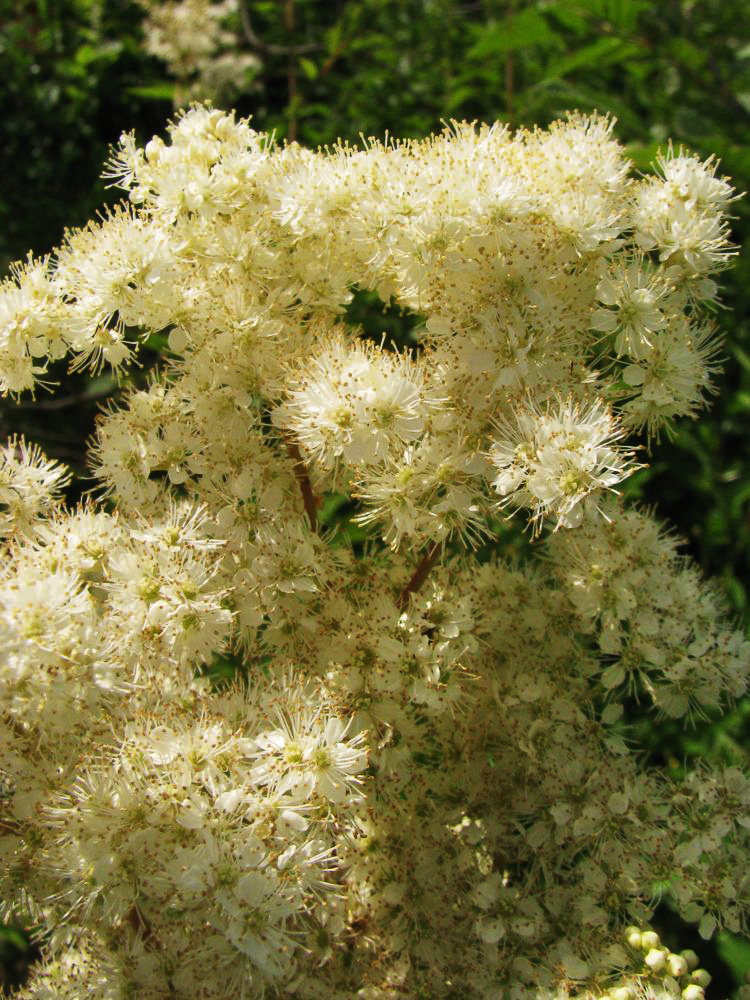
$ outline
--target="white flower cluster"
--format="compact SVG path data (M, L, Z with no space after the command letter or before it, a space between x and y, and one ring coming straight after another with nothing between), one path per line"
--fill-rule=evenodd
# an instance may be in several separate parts
M499 471L492 484L497 492L518 506L531 508L538 522L545 513L554 512L560 526L573 527L581 523L583 516L581 500L621 481L627 473L628 453L611 446L624 434L609 412L603 411L598 400L583 415L572 404L558 404L542 413L528 409L517 414L514 424L500 426L501 435L490 450L490 459Z
M718 707L724 696L738 697L745 691L745 646L739 633L721 619L721 601L718 594L678 552L676 542L647 515L634 510L624 512L610 506L607 518L583 527L574 535L557 534L549 540L548 549L554 569L581 629L594 634L603 658L601 684L611 694L647 696L663 714L676 718L693 714L705 716L707 711Z
M290 429L309 457L326 470L339 459L348 466L377 465L387 458L394 443L415 441L423 436L430 410L440 406L439 399L432 403L422 384L423 372L408 356L387 353L361 342L349 346L343 338L321 348L319 354L302 370L299 388L289 387L288 401L277 408L275 418L278 425Z
M312 152L274 142L228 114L195 106L142 149L127 135L109 167L131 202L75 233L51 257L21 264L0 289L0 390L15 397L42 381L50 363L68 355L74 368L123 370L150 334L167 335L168 363L101 416L89 456L102 496L71 511L61 501L67 472L18 438L0 452L0 632L0 894L5 914L38 926L44 957L18 998L286 998L294 1000L633 998L699 1000L704 984L688 958L653 945L632 977L621 933L652 918L656 885L703 935L745 929L750 907L750 780L737 765L692 767L680 780L644 766L633 713L691 719L723 710L748 689L750 646L725 620L720 600L649 514L623 508L615 488L636 466L637 430L650 436L703 406L716 352L706 314L730 250L724 211L734 195L713 164L670 152L655 179L633 180L607 120L574 115L542 132L456 125L429 140ZM360 288L418 314L415 345L396 351L345 323L345 308ZM544 539L523 563L484 544L512 536L519 512ZM367 540L329 517L342 504Z
M624 969L631 968L633 972L624 972L602 992L599 988L585 994L586 1000L704 1000L706 987L711 983L713 977L704 969L699 967L700 961L698 956L691 948L674 953L661 941L659 935L651 929L631 925L625 928L624 935L625 947L613 946L613 955ZM541 994L538 1000L570 1000L572 993L565 987L554 994Z
M147 52L165 62L169 73L176 81L175 106L179 107L193 100L214 100L231 99L245 91L260 68L260 62L256 55L240 50L239 37L240 0L137 0L146 13L143 23L144 45ZM229 25L233 20L238 23L234 28Z

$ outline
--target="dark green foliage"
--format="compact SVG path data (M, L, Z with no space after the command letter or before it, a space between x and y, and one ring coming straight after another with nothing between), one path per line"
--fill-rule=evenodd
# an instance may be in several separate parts
M0 927L0 996L5 996L7 992L21 985L26 977L28 967L38 956L38 948L29 941L28 935L18 928L12 926Z
M149 133L161 128L171 105L135 98L131 90L145 74L159 72L159 66L143 53L139 39L140 10L133 3L92 0L0 0L0 199L0 267L32 250L39 255L61 240L64 228L84 224L106 196L99 175L109 145L117 141L122 131L136 125Z

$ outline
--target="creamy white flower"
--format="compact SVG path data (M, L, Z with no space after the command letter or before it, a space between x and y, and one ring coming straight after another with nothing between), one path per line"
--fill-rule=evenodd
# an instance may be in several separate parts
M676 195L683 200L688 207L700 211L724 209L737 197L727 179L716 176L718 162L712 157L705 161L700 161L697 157L684 154L681 149L676 155L671 147L666 155L662 154L657 158L657 166L660 172L673 189Z
M620 264L616 272L601 279L596 290L597 300L609 309L598 308L592 314L591 327L604 333L615 333L615 348L618 354L627 354L635 358L640 357L645 349L653 345L653 334L667 326L667 320L658 303L667 293L668 289L658 275L649 274L637 259L626 264Z
M355 465L378 463L386 459L394 446L414 441L423 433L430 413L440 404L424 387L421 368L405 356L388 353L361 341L346 342L340 338L324 345L320 355L289 395L289 400L276 411L274 420L294 434L307 455L328 468L339 460Z
M632 471L631 453L617 444L624 434L611 413L597 402L584 410L572 401L559 401L542 411L532 407L516 412L513 423L505 421L498 426L499 438L494 442L488 456L498 472L492 484L504 499L500 506L529 507L537 531L545 515L552 514L561 527L575 527L583 517L582 501L596 491L609 490Z
M260 761L253 770L253 779L260 784L270 784L278 795L289 795L291 799L304 801L317 794L334 803L340 803L357 790L361 780L358 776L366 767L367 761L363 733L346 739L350 724L336 718L323 718L316 712L279 717L280 728L260 734L256 739Z
M13 438L0 451L0 536L6 536L13 533L32 534L41 527L44 516L49 516L59 502L61 491L70 479L70 472L57 462L46 460L38 446L28 444L24 439Z

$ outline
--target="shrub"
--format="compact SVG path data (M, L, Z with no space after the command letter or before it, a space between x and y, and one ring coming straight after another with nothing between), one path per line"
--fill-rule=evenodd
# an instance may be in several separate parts
M37 925L45 957L22 996L231 997L580 997L700 999L709 979L691 952L671 952L646 925L662 897L705 936L746 927L750 782L739 766L702 764L677 775L645 765L633 717L690 721L727 708L748 686L748 645L726 620L720 598L648 512L624 506L615 489L642 463L642 444L703 408L717 363L715 275L730 262L726 215L735 193L713 164L670 149L654 177L634 180L607 119L574 114L541 132L458 124L429 139L312 151L282 146L232 116L197 105L142 150L126 135L107 168L129 201L68 238L51 257L20 265L0 297L0 387L14 397L43 383L50 363L69 357L74 368L126 370L147 338L166 337L166 366L101 417L89 456L99 495L70 510L59 499L67 471L17 438L2 453L4 560L1 595L4 799L2 893L8 912ZM374 339L346 321L357 289L413 314L414 343Z

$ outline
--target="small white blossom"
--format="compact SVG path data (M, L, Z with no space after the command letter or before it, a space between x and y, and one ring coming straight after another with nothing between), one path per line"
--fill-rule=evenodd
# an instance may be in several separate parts
M276 411L275 421L292 432L309 456L327 468L339 460L355 465L379 463L387 458L394 444L405 444L415 440L423 433L430 413L437 405L423 386L421 369L406 357L379 351L361 342L347 344L342 340L334 340L325 346L298 387L291 391L289 401Z
M617 444L623 433L610 413L597 402L583 411L574 402L560 402L541 411L532 408L517 411L513 422L505 421L498 426L499 436L489 451L489 458L498 471L492 485L504 499L502 504L530 508L537 530L544 516L552 514L561 527L575 527L583 517L582 501L597 490L610 489L632 471L629 461L632 454Z

